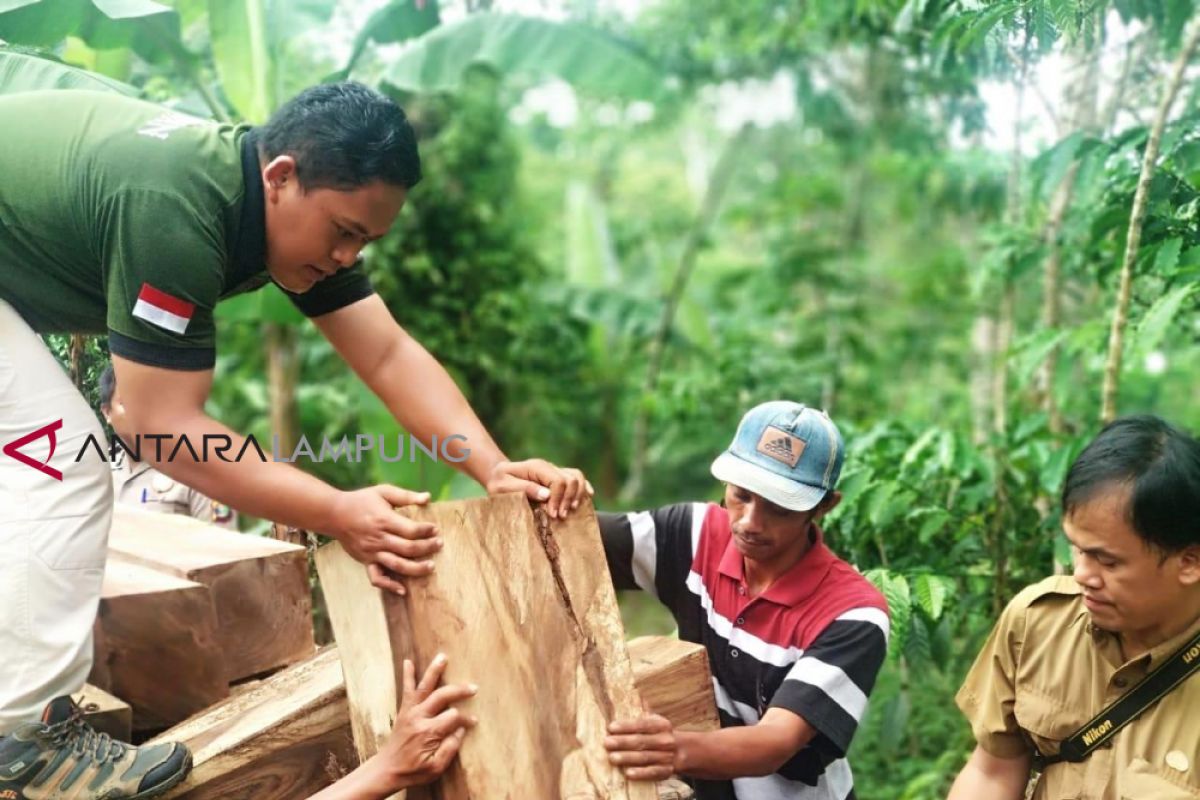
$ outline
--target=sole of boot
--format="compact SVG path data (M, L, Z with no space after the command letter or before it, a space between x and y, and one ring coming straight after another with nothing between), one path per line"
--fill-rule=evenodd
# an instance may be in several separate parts
M165 781L140 793L131 796L128 800L144 800L161 796L184 780L191 771L193 764L191 752L188 756L177 772Z

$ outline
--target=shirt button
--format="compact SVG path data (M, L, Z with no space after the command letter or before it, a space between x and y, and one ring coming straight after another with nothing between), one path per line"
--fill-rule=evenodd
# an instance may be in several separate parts
M746 593L745 587L739 587L738 591L739 595L745 595Z
M744 625L745 622L744 617L738 617L736 621L736 624L740 625Z
M1114 685L1118 688L1124 689L1128 685L1128 681L1124 678L1119 677L1114 679Z
M731 652L731 657L735 658L739 657L740 654L738 649L732 647Z

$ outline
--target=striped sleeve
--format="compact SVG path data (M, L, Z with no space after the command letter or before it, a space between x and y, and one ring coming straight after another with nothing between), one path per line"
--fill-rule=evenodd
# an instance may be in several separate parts
M878 673L886 656L889 622L886 612L874 607L861 607L845 612L826 627L791 668L771 700L770 706L784 708L800 716L828 739L837 749L839 755L845 755L864 712Z
M674 611L675 603L682 602L687 593L685 582L693 560L695 536L704 513L704 504L685 503L667 506L651 511L618 514L600 513L598 517L608 566L617 589L638 589L649 592Z

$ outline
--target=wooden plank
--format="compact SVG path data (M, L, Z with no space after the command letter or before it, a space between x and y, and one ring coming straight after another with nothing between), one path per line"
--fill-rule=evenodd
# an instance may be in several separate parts
M164 797L180 800L304 800L353 769L358 763L352 742L342 669L336 648L329 648L310 660L284 670L159 736L158 741L182 741L192 749L195 764L188 778Z
M640 715L644 711L634 683L615 597L591 506L582 507L565 520L549 520L540 509L535 512L520 494L403 509L405 515L438 523L445 544L432 577L410 580L407 599L370 588L361 568L336 543L319 550L317 560L346 674L352 724L360 757L372 756L391 725L397 694L397 675L403 654L409 647L421 669L440 651L449 656L447 682L475 681L480 693L461 707L480 718L480 725L465 739L459 758L434 789L439 800L492 800L526 798L576 800L655 800L654 784L629 782L609 762L602 743L609 720Z
M127 703L98 687L86 683L81 691L73 695L73 699L83 712L83 719L98 732L107 734L117 741L130 742L132 732L132 709Z
M688 731L712 731L720 728L707 650L701 645L665 636L645 636L628 641L628 650L637 687L647 708L671 721L675 728Z
M336 542L317 550L316 559L318 571L335 631L335 637L342 662L347 694L352 701L349 706L350 723L358 755L363 762L378 751L392 729L402 691L402 685L396 680L384 594L371 585L364 567L352 558Z
M293 544L225 530L185 516L157 514L126 506L116 506L108 546L124 560L146 566L210 587L218 621L218 639L224 651L226 674L231 681L262 674L312 656L315 651L306 549Z
M133 709L134 730L162 728L174 724L228 696L228 685L222 664L222 653L216 637L217 623L211 593L205 586L109 556L95 629L95 661L88 682L125 700Z

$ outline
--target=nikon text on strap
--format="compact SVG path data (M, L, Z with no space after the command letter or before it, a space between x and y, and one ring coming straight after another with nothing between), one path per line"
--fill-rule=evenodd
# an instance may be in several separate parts
M1035 765L1041 768L1064 761L1080 762L1111 739L1118 732L1182 683L1200 667L1200 632L1131 689L1107 707L1063 742L1057 755L1047 756L1038 754Z

